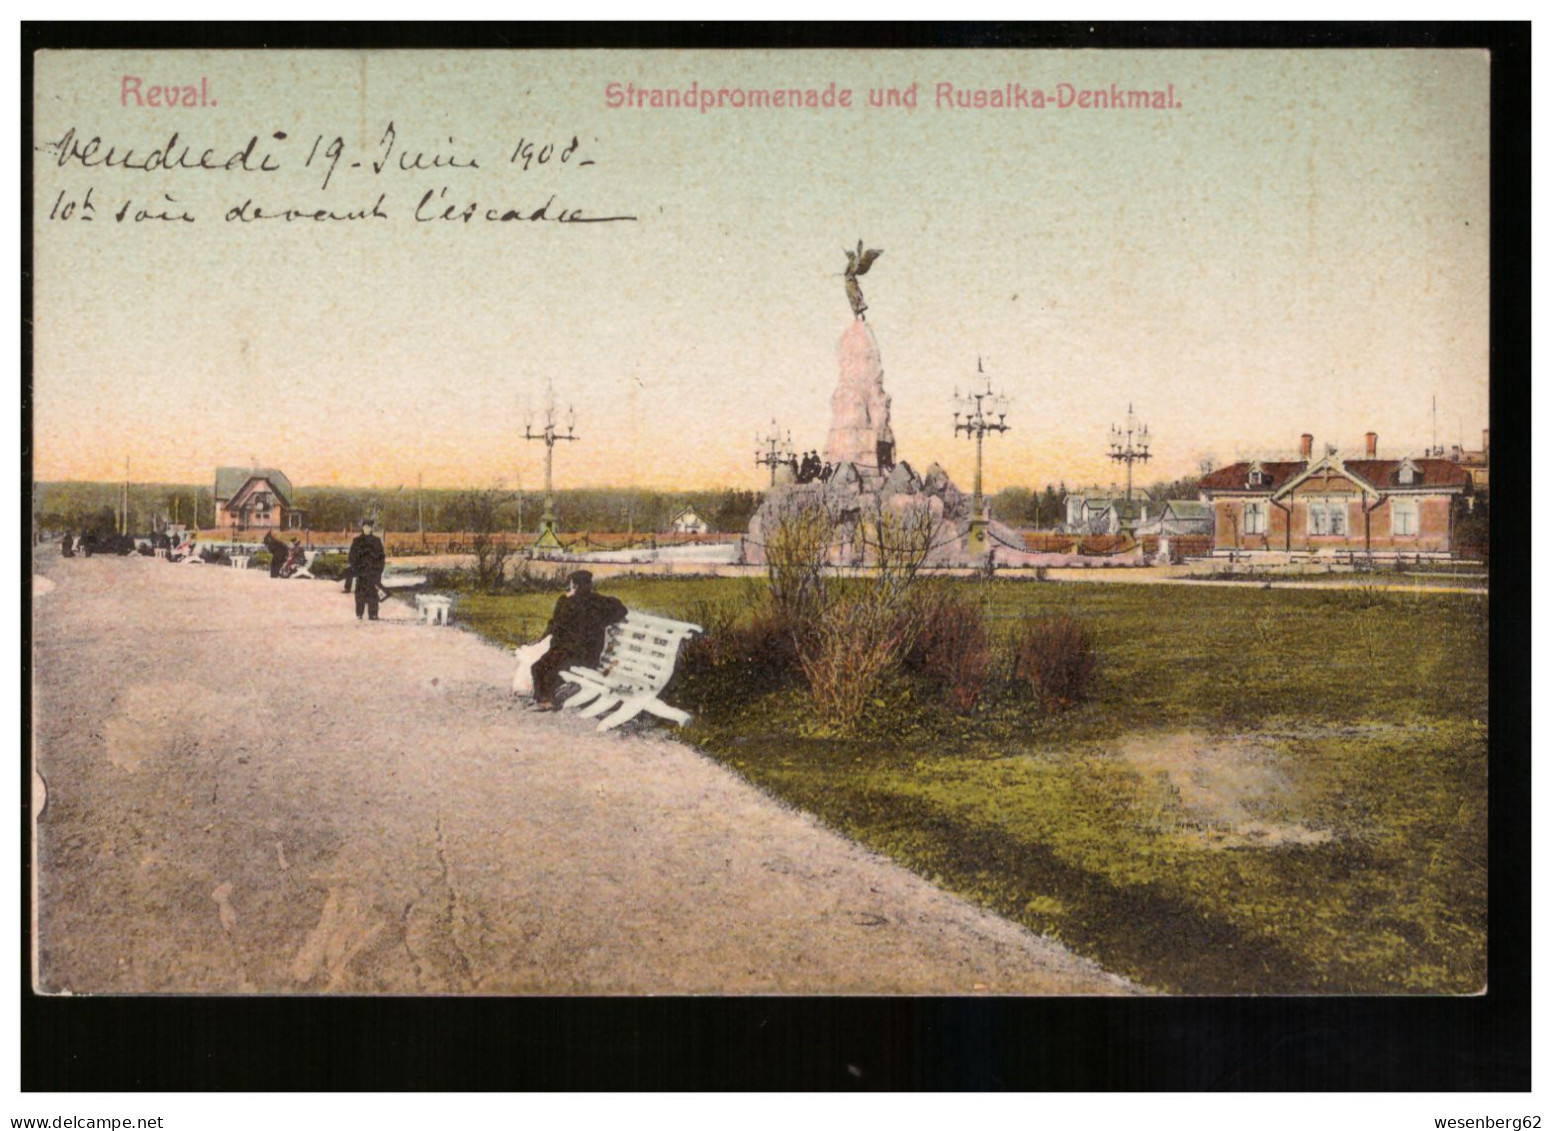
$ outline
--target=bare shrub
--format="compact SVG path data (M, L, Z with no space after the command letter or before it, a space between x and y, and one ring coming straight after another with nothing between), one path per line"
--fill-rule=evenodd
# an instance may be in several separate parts
M504 570L507 574L504 587L508 591L516 593L564 592L569 582L570 567L563 565L544 566L513 552L510 569Z
M501 533L505 525L505 508L516 501L516 496L497 484L490 487L462 492L455 501L454 508L459 527L471 533L470 550L474 554L473 579L474 586L478 591L495 592L501 588L505 579L507 561L515 552Z
M1054 615L1036 618L1025 629L1020 643L1017 672L1019 678L1027 681L1034 696L1048 713L1060 713L1086 700L1091 693L1099 668L1099 659L1088 631L1081 621L1066 615Z
M810 691L821 727L845 733L855 727L883 676L900 661L914 639L914 617L886 597L876 578L862 578L829 585L822 615L815 618L796 638L799 662L810 686Z
M971 713L979 702L993 674L993 649L982 602L945 586L929 586L918 590L916 597L918 627L914 643L905 659L905 668L925 677L937 690L948 707L961 715Z
M808 682L820 728L844 733L855 728L885 674L897 667L914 644L921 620L911 596L919 571L933 547L940 523L926 507L876 509L863 516L849 515L844 522L820 500L802 499L775 515L767 530L765 544L774 623L785 628L791 640L798 665ZM840 580L826 566L840 541L850 543L864 565L859 575Z
M876 569L880 582L893 599L903 599L904 594L912 585L934 546L942 523L926 505L916 505L902 509L878 508L859 526L858 539L864 551L864 559Z
M690 615L706 631L686 641L681 665L687 684L696 688L703 707L716 700L735 705L745 704L750 696L777 690L794 682L801 675L794 635L786 622L767 604L745 612L730 602L702 603Z
M938 523L927 507L876 509L856 524L853 534L868 572L825 591L818 618L797 635L799 659L809 683L819 720L826 726L844 733L856 727L885 676L898 667L915 645L922 626L922 608L913 598L920 570L931 551Z
M771 596L777 615L796 630L813 620L824 603L824 569L836 532L835 518L822 502L804 499L792 502L772 515L765 532L765 552Z

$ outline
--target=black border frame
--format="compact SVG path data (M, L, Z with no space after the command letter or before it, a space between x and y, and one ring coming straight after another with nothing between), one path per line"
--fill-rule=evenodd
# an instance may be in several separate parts
M144 48L1029 48L1476 48L1492 52L1491 418L1495 437L1497 521L1491 531L1489 989L1469 998L1169 998L1156 1000L841 998L44 998L31 989L30 769L21 761L21 1087L29 1091L540 1091L943 1090L1162 1091L1525 1091L1530 1089L1530 650L1528 545L1530 361L1530 23L1140 23L936 23L344 24L22 23L22 545L30 545L32 406L32 53L39 49ZM31 577L23 572L22 750L31 750Z

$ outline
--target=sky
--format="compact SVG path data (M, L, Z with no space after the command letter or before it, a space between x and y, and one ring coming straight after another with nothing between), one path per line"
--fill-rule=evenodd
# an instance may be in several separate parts
M898 455L919 468L940 462L962 486L973 478L973 446L953 434L953 393L974 381L978 358L1009 405L1010 432L986 441L986 487L1123 481L1107 454L1109 430L1133 406L1154 440L1140 483L1195 473L1200 463L1293 452L1303 431L1351 453L1375 430L1382 455L1417 453L1434 440L1476 448L1488 422L1488 56L1477 51L610 52L95 52L40 55L35 88L34 476L42 480L121 478L204 484L218 465L255 463L283 469L297 486L541 486L545 445L523 439L553 385L561 412L574 405L580 441L555 448L556 486L761 487L755 440L776 422L800 451L825 445L840 337L852 316L843 290L844 251L860 240L885 252L862 282L892 404ZM829 89L852 91L850 108L611 108L609 83L652 89ZM962 90L1162 90L1169 109L940 107L940 83ZM278 172L103 166L110 144L139 164L171 136L220 165L254 138ZM385 219L228 221L229 209L368 211L380 200ZM635 216L612 223L488 222L485 210L529 212ZM195 106L138 105L125 82L193 88ZM472 222L414 219L427 191L440 211L477 203ZM916 108L869 106L868 93L916 83ZM83 161L53 145L73 129L76 142L102 141ZM95 219L61 213L91 190ZM133 219L147 205L193 222ZM480 168L431 167L434 152Z

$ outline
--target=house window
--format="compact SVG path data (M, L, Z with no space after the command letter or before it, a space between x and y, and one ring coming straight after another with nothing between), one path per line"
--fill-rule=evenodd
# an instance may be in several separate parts
M1394 499L1391 503L1393 533L1397 535L1416 535L1418 531L1418 505L1416 500L1406 500Z
M1243 525L1245 534L1266 534L1266 512L1264 504L1256 502L1245 503L1243 514Z
M1313 535L1331 535L1344 536L1348 533L1347 522L1347 508L1344 502L1314 502L1309 505L1309 532Z

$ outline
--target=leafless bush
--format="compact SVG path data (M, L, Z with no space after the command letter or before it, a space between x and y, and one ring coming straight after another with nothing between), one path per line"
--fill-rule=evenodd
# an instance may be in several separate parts
M940 521L926 505L917 505L902 509L878 508L858 526L858 539L863 548L864 560L876 569L879 581L891 600L903 600L929 555L939 534Z
M808 682L821 728L845 732L855 727L884 675L898 666L915 641L922 619L911 597L918 573L932 548L938 522L927 508L879 509L843 524L822 502L802 500L776 516L766 534L767 566L776 618L788 627L799 665ZM844 580L827 573L827 563L838 541L852 543L865 565L862 574Z
M1025 629L1019 648L1017 675L1027 681L1034 696L1048 713L1060 713L1088 699L1098 673L1099 661L1089 633L1081 621L1066 615L1038 617Z
M704 706L711 700L746 702L750 696L782 688L802 677L792 630L766 600L753 609L742 609L732 602L701 602L690 616L706 630L685 643L682 664L685 679Z
M978 704L993 674L993 650L982 602L945 586L926 586L917 591L916 599L918 627L915 643L906 658L906 666L926 677L938 690L946 704L957 713L968 714Z
M506 591L515 593L562 592L567 588L571 567L564 564L544 565L522 556L516 549L510 549L507 554L511 564L503 587Z
M824 569L836 532L835 517L821 501L796 500L773 514L765 530L765 552L771 596L777 615L796 631L816 618L824 603L825 578Z
M909 611L887 597L876 576L831 584L826 591L822 613L796 635L799 662L807 679L819 722L824 728L846 733L856 725L883 676L901 660L913 640L917 626Z
M460 528L471 533L470 548L475 558L473 578L476 589L488 592L499 590L504 582L507 562L514 554L514 549L500 533L505 524L504 508L516 501L516 496L498 485L462 492L454 503Z

